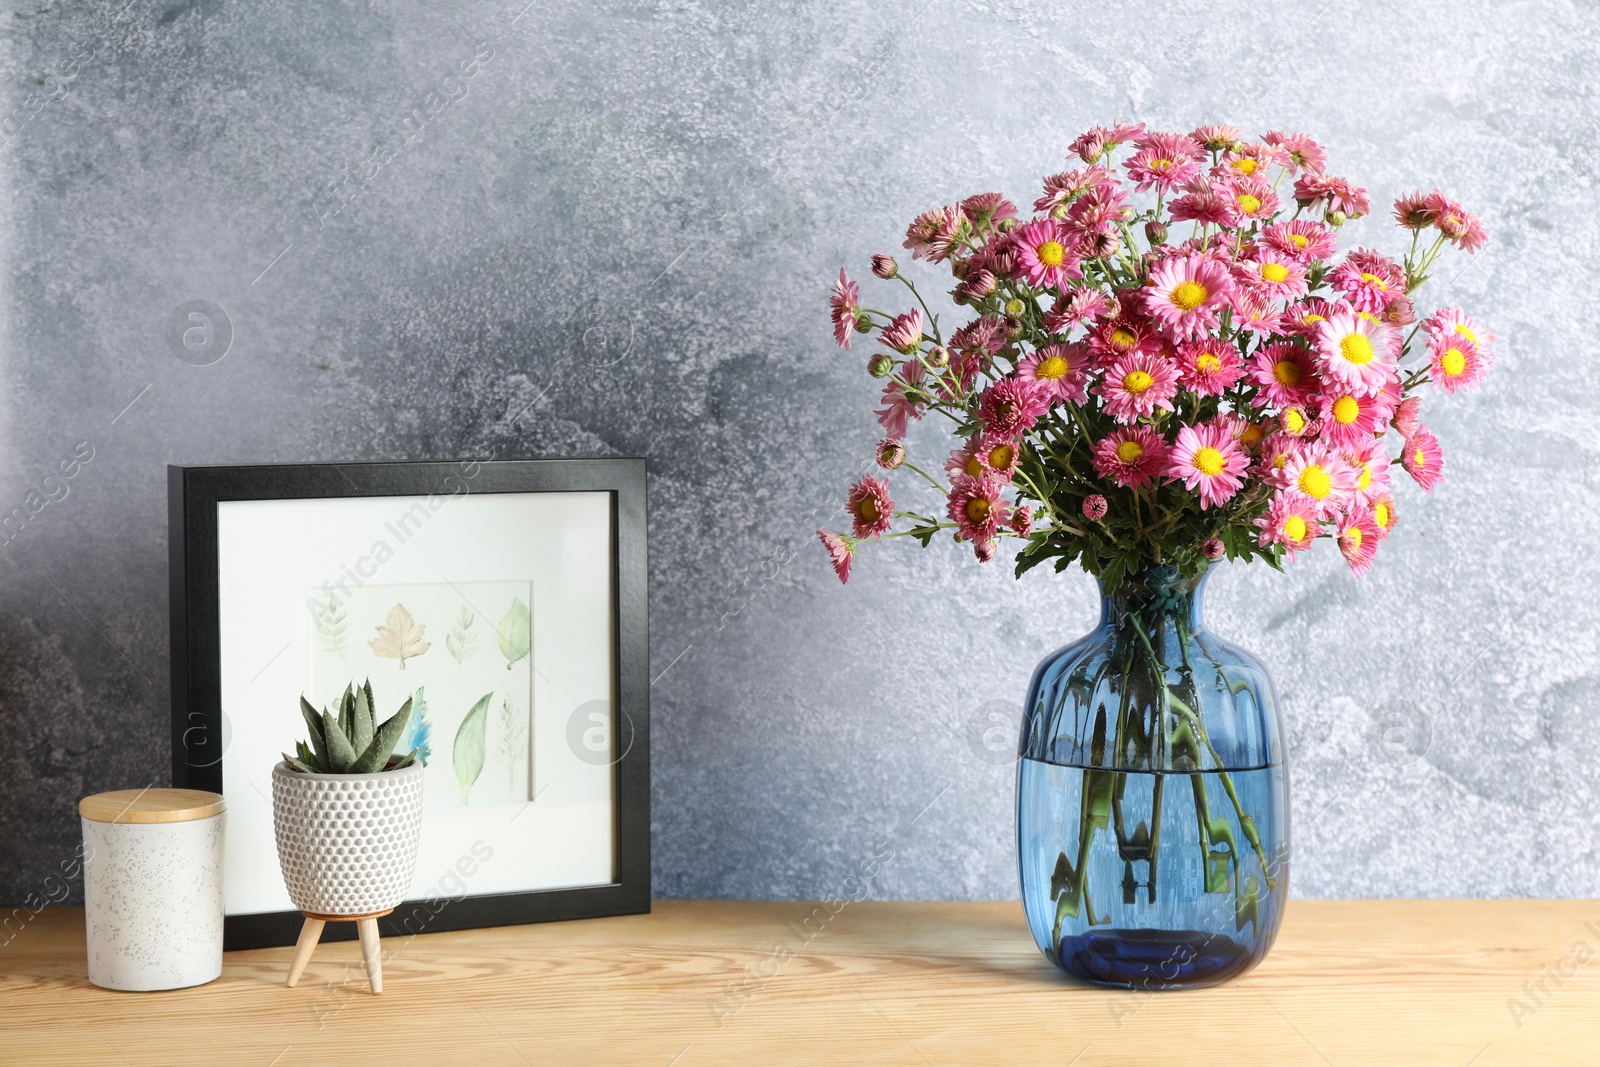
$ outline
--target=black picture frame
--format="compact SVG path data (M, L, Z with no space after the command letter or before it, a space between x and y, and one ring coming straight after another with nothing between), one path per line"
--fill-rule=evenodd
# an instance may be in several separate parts
M223 780L217 504L228 501L375 496L428 496L467 464L475 464L470 493L607 492L611 498L614 681L613 742L622 755L614 764L614 882L595 886L462 896L436 912L409 900L378 922L384 936L641 913L650 911L650 813L646 465L642 458L424 461L169 467L169 569L171 632L172 770L174 786L226 793ZM227 950L294 945L303 917L296 911L226 916L223 945ZM353 940L356 925L338 922L327 927L322 940Z

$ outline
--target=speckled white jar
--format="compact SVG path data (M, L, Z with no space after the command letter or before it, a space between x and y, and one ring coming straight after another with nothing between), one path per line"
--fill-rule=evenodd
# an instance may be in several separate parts
M183 988L212 981L221 975L223 939L223 855L225 815L219 795L185 790L133 790L87 798L80 805L84 844L85 905L88 976L92 984L112 990L147 991ZM190 794L194 798L211 798L187 809L171 803L150 811L152 795ZM124 805L123 796L140 797Z
M401 903L411 882L420 840L425 767L420 762L403 769L364 774L314 774L297 771L280 761L273 769L274 826L280 865L291 900L303 912L323 916L369 915L386 911Z

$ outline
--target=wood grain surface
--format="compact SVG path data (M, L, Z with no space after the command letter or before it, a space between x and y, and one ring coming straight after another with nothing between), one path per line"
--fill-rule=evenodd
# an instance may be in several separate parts
M292 948L229 953L221 979L203 987L164 993L113 993L86 980L82 912L63 908L10 917L0 951L0 1063L35 1065L324 1065L619 1064L684 1067L706 1064L1117 1065L1314 1065L1318 1066L1600 1064L1600 901L1441 901L1292 901L1277 946L1259 969L1220 989L1164 994L1118 992L1072 983L1035 950L1016 903L847 903L839 913L801 902L659 901L650 915L423 935L383 942L385 992L370 994L356 943L321 945L297 988L284 986Z
M146 788L121 790L91 795L80 800L79 811L81 817L97 822L138 824L178 822L209 818L225 810L225 801L221 795L201 790L166 788Z

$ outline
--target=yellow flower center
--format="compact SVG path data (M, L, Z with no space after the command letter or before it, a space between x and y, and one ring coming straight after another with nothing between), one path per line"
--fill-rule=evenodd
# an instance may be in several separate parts
M1158 173L1164 173L1173 167L1174 161L1164 158L1158 158L1148 162L1147 168Z
M1209 298L1209 292L1204 286L1197 282L1190 280L1185 280L1173 288L1171 295L1171 303L1182 311L1188 312L1204 303Z
M1137 340L1137 336L1130 330L1124 327L1118 327L1110 334L1110 343L1113 348L1119 351L1124 351L1132 347Z
M1359 333L1350 333L1340 340L1339 345L1341 355L1348 363L1359 366L1366 365L1372 361L1375 354L1371 343L1366 335Z
M1256 160L1248 157L1244 157L1233 161L1232 166L1240 173L1248 176L1252 174L1256 171L1258 164Z
M1364 491L1370 487L1372 476L1372 472L1370 463L1364 463L1361 468L1357 483L1357 488Z
M1360 416L1360 405L1353 396L1345 395L1339 397L1332 406L1332 413L1336 421L1343 425L1347 425L1355 421Z
M1321 500L1327 497L1332 489L1332 479L1321 465L1312 464L1305 467L1300 475L1297 484L1300 491L1313 499Z
M1413 465L1420 468L1426 466L1426 457L1424 451L1419 447L1414 450L1412 458L1413 460Z
M1287 464L1288 456L1288 452L1279 452L1273 457L1272 466L1276 469L1282 470Z
M1058 355L1046 358L1037 365L1035 373L1038 378L1049 380L1057 380L1065 377L1070 369L1068 359Z
M1149 389L1153 383L1153 377L1144 370L1133 370L1124 377L1122 383L1124 390L1135 395L1140 394Z
M1379 317L1369 312L1360 311L1357 312L1357 316L1370 322L1377 323L1382 321Z
M1293 233L1289 235L1289 241L1297 248L1303 248L1307 245L1309 240L1307 236L1299 233Z
M1058 241L1048 240L1039 245L1036 250L1037 257L1042 264L1049 267L1059 266L1063 261L1065 252L1064 248Z
M1306 323L1310 323L1326 321L1324 317L1313 313L1307 313L1302 317L1302 321Z
M1464 337L1476 344L1479 340L1475 332L1463 324L1456 324L1453 331Z
M1285 265L1274 262L1262 263L1260 270L1260 276L1268 282L1277 283L1285 281L1288 277L1289 272Z
M1299 365L1290 359L1276 361L1273 365L1272 372L1275 380L1278 384L1292 386L1298 384L1302 376L1302 371Z
M1195 359L1195 368L1202 373L1213 373L1221 368L1221 360L1211 352L1203 352Z
M976 522L982 522L990 512L990 503L986 498L975 497L968 500L965 506L964 511L969 520Z
M1353 526L1344 531L1344 535L1348 543L1352 549L1357 551L1361 548L1363 540L1363 531L1358 527Z
M1381 291L1387 291L1387 284L1382 278L1370 273L1362 272L1361 279L1370 285L1374 285Z
M1299 410L1294 408L1289 408L1284 413L1284 427L1292 434L1297 435L1303 431L1306 425L1306 420Z
M1005 310L1007 314L1014 317L1019 316L1026 310L1026 305L1024 301L1019 298L1013 298L1005 304Z
M1380 528L1387 529L1390 523L1390 512L1387 504L1380 502L1375 504L1373 514L1376 525Z
M1252 215L1261 209L1261 201L1256 197L1247 193L1239 195L1236 199L1237 205L1248 215Z
M857 515L862 521L870 522L878 519L879 513L874 497L868 496L861 499L857 507Z
M1225 461L1221 452L1215 448L1207 446L1201 448L1195 452L1192 462L1196 470L1209 477L1219 475L1225 467Z
M1440 365L1445 374L1449 376L1458 376L1464 372L1466 360L1464 354L1457 347L1451 347L1442 356Z
M967 459L964 464L964 471L971 477L976 478L981 476L983 472L983 467L982 463L978 457L972 456Z
M1304 539L1307 529L1304 519L1299 514L1291 514L1285 518L1282 528L1283 532L1288 539L1297 542Z
M1011 444L1002 444L991 450L988 457L990 467L997 470L1008 470L1016 457L1016 449Z
M1246 427L1244 431L1240 434L1238 439L1241 444L1247 447L1251 447L1261 441L1264 436L1264 432L1259 425L1252 424Z
M1117 457L1121 462L1130 464L1137 461L1144 453L1144 448L1138 442L1131 440L1122 441L1117 447L1116 452Z

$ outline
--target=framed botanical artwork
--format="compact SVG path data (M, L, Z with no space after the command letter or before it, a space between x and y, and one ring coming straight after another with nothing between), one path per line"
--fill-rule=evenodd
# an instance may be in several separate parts
M645 465L640 459L583 459L169 467L173 767L175 786L222 792L228 803L225 860L225 946L231 949L293 944L300 925L279 871L272 823L271 769L304 733L300 697L319 709L335 705L347 685L370 683L375 705L386 716L410 698L414 710L395 753L415 752L426 767L422 843L408 900L380 922L385 936L648 911L650 897Z

